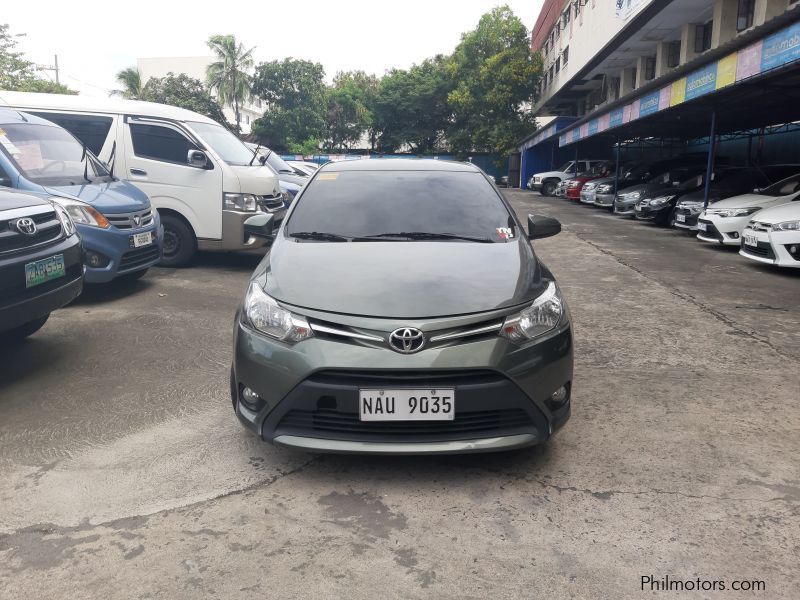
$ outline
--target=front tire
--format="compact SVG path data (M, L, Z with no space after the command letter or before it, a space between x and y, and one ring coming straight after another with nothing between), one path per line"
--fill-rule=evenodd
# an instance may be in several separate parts
M557 185L555 181L547 181L543 183L542 188L541 195L551 197L554 193Z
M197 245L194 233L189 225L182 219L173 215L162 215L161 220L164 230L164 239L162 257L159 265L166 267L184 267L190 263L196 252Z
M1 337L9 339L13 341L20 341L32 335L42 328L49 318L50 314L48 313L47 315L31 321L1 334Z

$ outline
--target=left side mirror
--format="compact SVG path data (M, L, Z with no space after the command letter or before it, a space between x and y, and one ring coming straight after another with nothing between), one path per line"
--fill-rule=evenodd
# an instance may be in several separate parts
M274 231L273 214L265 214L257 214L245 220L243 225L244 233L249 236L259 237L269 239L273 239L274 235Z
M196 168L203 169L207 168L208 164L208 159L206 155L203 151L195 149L188 150L187 159L187 164L192 167Z
M540 239L556 235L561 232L561 226L559 221L553 218L528 214L528 234L530 239Z

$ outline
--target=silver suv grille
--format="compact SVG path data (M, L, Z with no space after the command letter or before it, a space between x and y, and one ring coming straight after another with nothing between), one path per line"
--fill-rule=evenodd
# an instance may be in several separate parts
M0 210L0 254L15 252L45 245L61 238L62 234L62 227L61 222L52 207L33 207L26 209L11 210L4 212ZM35 223L35 233L27 234L20 231L17 226L17 220L28 217Z
M153 223L154 218L151 209L129 213L115 214L104 214L111 225L119 229L136 229L148 226Z

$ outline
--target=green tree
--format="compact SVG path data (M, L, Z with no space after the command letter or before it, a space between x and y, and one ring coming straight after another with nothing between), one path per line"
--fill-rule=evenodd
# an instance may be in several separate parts
M448 63L448 72L454 86L448 98L453 117L447 131L447 139L455 151L462 153L473 151L491 151L506 155L513 150L517 142L536 127L530 107L534 100L542 67L540 55L531 52L528 31L520 20L507 5L493 9L482 17L476 29L464 34Z
M250 97L252 79L249 72L253 65L252 48L246 50L242 44L237 42L234 35L215 35L208 39L208 45L216 55L217 60L207 67L207 83L211 90L216 92L221 102L232 106L234 111L236 129L239 130L241 120L240 105Z
M252 89L254 94L266 102L266 109L264 115L253 123L252 132L275 150L287 150L293 145L303 145L308 140L324 138L326 130L326 86L324 82L324 70L321 64L289 57L281 61L277 60L259 64L256 69Z
M341 150L349 149L360 140L364 133L369 130L371 142L374 140L373 129L374 120L372 111L378 87L378 79L372 75L368 75L362 71L339 72L333 81L333 86L328 89L326 106L327 136L327 144L330 149ZM373 148L375 143L370 143Z
M142 80L141 75L137 67L129 67L119 71L116 75L116 79L123 89L112 91L112 95L120 95L128 99L138 100L142 99L144 84Z
M23 53L17 50L18 39L25 34L11 34L7 24L0 24L0 90L70 94L78 94L63 84L58 84L49 80L41 78L37 75L37 69L34 63L26 59Z
M180 107L205 115L223 125L228 125L221 107L216 99L212 97L209 91L200 80L190 77L185 74L178 74L168 73L166 77L160 78L150 78L144 87L139 99Z
M451 88L445 67L446 59L442 56L437 56L407 70L393 69L382 78L373 102L374 122L380 149L384 151L396 151L407 144L413 152L424 153L437 151L444 146L443 133L449 119L448 94Z

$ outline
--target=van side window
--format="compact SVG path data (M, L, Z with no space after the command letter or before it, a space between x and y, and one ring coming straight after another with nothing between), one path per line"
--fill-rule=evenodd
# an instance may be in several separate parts
M10 177L3 168L4 167L0 166L0 186L10 186L11 184L11 179Z
M113 121L111 117L88 115L79 115L52 113L37 111L27 111L32 114L48 120L62 127L67 130L97 156L100 152L107 137Z
M133 146L135 155L139 157L187 165L188 150L196 149L196 145L180 133L170 128L157 125L136 123L131 123L130 127Z

